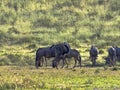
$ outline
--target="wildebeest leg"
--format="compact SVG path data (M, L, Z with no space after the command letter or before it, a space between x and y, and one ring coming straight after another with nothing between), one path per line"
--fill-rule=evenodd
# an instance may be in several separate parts
M75 62L74 66L72 67L75 68L77 63L77 62L76 58L74 58Z
M36 62L36 67L38 70L39 63L38 59Z
M63 62L63 64L61 68L63 68L65 65L66 63L68 68L68 64L66 58L62 58Z
M35 65L38 70L39 65L40 67L41 65L41 58L37 57L36 56L36 60Z
M39 60L38 54L37 56L36 54L35 64L36 68L38 68Z
M95 66L96 64L96 57L92 57L92 66Z
M65 58L65 62L67 65L66 67L68 68L68 64L66 59Z
M39 65L41 67L42 66L41 63L42 63L41 59L40 59L36 61L36 67L38 70Z
M42 56L40 60L39 59L40 67L42 67L43 66L44 60Z
M63 68L65 64L65 59L62 59L63 63L61 68Z
M110 58L110 66L114 66L113 62L113 58L111 56Z
M58 66L59 62L57 60L56 62L56 69L58 69Z
M58 66L58 62L56 56L52 62L52 67L58 69L57 64Z
M113 59L111 59L111 63L114 68L114 63Z
M96 59L98 58L94 57L93 62L94 67L96 64Z
M95 64L95 58L93 57L91 58L92 64L93 67Z
M93 65L93 57L91 57L92 67Z
M47 68L47 59L48 58L44 57L45 58L46 66Z
M55 68L56 67L55 58L52 62L52 67Z
M78 59L77 59L79 63L80 68L81 66L81 58L82 57L78 56Z
M114 55L112 58L113 66L113 68L116 63L116 60Z
M116 65L116 56L114 59L114 65Z

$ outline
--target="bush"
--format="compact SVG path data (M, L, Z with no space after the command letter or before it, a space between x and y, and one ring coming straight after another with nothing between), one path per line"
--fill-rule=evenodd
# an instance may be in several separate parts
M110 0L110 2L109 9L113 11L116 11L120 10L120 1L118 0Z
M12 33L19 34L21 33L16 29L18 28L12 27L11 27L9 28L7 33L12 34Z
M34 63L35 61L35 57L30 55L25 54L27 55L17 54L8 54L6 55L7 57L6 58L2 60L0 64L3 65L15 65L22 66L35 65Z
M1 57L0 60L0 66L7 65L11 65L11 62L9 58L5 57Z
M11 11L5 11L7 12L4 11L0 13L0 25L2 25L9 24L14 25L17 20L16 13Z
M35 44L31 44L26 48L31 49L37 48L37 45Z
M1 90L15 90L16 86L14 83L9 83L7 82L5 83L1 86L0 87Z
M104 50L100 49L99 52L99 54L104 54Z
M2 42L6 42L4 41L7 37L7 34L2 30L0 30L0 41Z

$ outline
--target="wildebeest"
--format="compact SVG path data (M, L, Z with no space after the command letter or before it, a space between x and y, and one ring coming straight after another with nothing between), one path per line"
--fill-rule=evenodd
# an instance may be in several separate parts
M110 59L110 65L114 66L116 62L116 51L114 47L112 47L108 49L108 56Z
M119 62L120 62L120 48L116 46L115 48L116 52L116 57Z
M89 54L90 54L90 58L92 62L93 67L95 64L96 66L96 62L98 55L98 50L95 46L91 46Z
M70 49L70 45L66 42L62 43L60 43L55 45L52 47L50 48L53 49L55 52L55 57L52 64L53 68L55 67L58 68L57 66L62 57L62 59L64 59L64 55L68 53L69 53Z
M39 67L37 66L42 66L43 62L43 57L47 54L45 53L49 51L49 47L43 47L45 48L41 48L37 49L36 54L35 65L37 69Z
M57 66L55 65L59 63L61 59L63 59L63 63L64 65L66 62L68 68L68 64L66 60L68 58L74 58L75 62L74 66L72 67L75 68L76 67L77 61L78 61L80 68L81 66L81 57L79 51L75 49L70 49L69 53L66 54L57 58L57 61L59 62L54 61L52 62L53 64L52 63L53 67ZM61 66L63 67L65 65Z
M70 49L69 53L65 54L64 58L65 56L65 60L67 58L74 58L75 62L74 66L73 67L73 68L76 67L77 61L78 61L80 68L81 66L81 56L78 50L74 49ZM68 68L68 63L67 66Z
M56 58L59 58L66 53L70 52L69 51L70 46L69 45L67 42L63 42L65 43L62 43L50 46L51 47L39 48L36 52L36 56L35 65L38 69L38 66L42 65L40 64L44 62L41 61L43 61L43 57L45 57L46 65L47 67L47 62L46 58L48 58L55 57L54 61L55 59L57 63L58 59ZM56 65L57 65L57 64L56 63Z

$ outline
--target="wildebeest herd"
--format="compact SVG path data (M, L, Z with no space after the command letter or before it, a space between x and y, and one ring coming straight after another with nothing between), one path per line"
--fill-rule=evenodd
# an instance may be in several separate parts
M57 68L58 70L58 65L61 60L63 61L63 62L62 66L63 68L66 63L68 68L68 62L67 64L66 58L74 58L75 62L74 66L73 67L73 68L76 67L77 62L79 63L79 67L81 67L81 56L78 50L74 49L71 49L71 45L70 47L69 43L65 42L61 43L60 43L53 45L49 46L51 47L38 48L36 52L36 56L35 63L36 68L43 66L43 63L45 60L46 64L46 68L47 66L47 58L55 58L53 59L51 64L53 68ZM108 49L108 56L104 59L106 60L105 64L109 64L110 66L114 66L116 64L116 60L120 61L120 48L116 47L112 47ZM90 57L92 64L92 66L95 66L96 65L96 61L99 53L97 47L96 47L92 45L89 51Z

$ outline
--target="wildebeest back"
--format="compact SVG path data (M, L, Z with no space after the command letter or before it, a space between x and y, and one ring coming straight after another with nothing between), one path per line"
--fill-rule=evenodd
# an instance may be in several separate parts
M90 52L90 56L96 56L97 58L98 54L98 49L95 47L91 47Z

